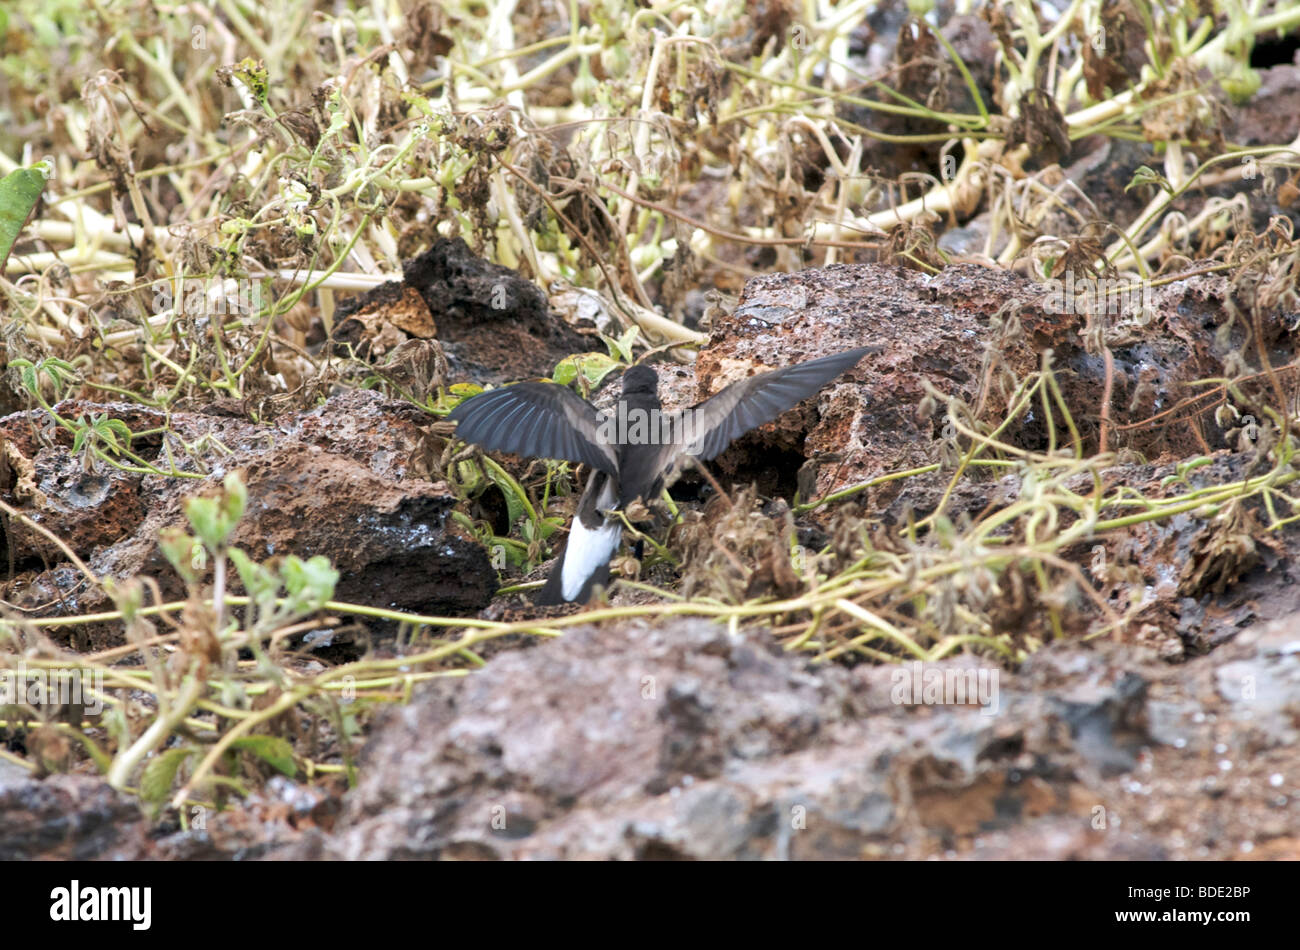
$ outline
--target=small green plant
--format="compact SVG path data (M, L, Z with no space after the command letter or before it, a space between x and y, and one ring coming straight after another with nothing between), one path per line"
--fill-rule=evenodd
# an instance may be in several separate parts
M43 409L53 414L50 404L43 395L41 379L45 378L54 394L53 403L60 401L68 384L77 379L78 374L74 366L67 361L56 357L46 357L36 362L23 358L14 359L9 362L10 368L17 371L23 387Z
M90 417L89 421L82 420L75 433L72 454L82 457L84 471L95 471L103 451L107 451L116 457L120 457L125 449L129 448L132 437L131 429L121 420L109 418L107 413L98 413Z
M230 779L208 774L218 758L193 739L159 752L160 748L177 734L193 736L193 730L183 725L197 713L211 679L216 676L222 706L247 706L251 697L233 675L239 650L251 650L262 682L286 686L284 676L264 647L282 630L321 609L331 598L339 575L322 556L303 559L290 555L276 564L259 564L230 542L247 504L247 491L239 472L230 472L217 496L188 498L183 506L192 534L179 526L160 532L159 548L186 584L190 596L182 630L182 650L165 665L149 650L144 651L158 696L158 714L141 735L130 743L124 720L119 722L121 750L108 768L108 782L121 789L144 761L139 787L142 800L156 806L165 800L183 766L193 758L203 758L186 785L194 788L202 779L230 785ZM291 745L281 737L256 734L230 736L223 754L250 753L288 776L297 774ZM139 581L121 585L105 582L126 622L129 639L139 642L153 637L155 627L141 615L143 588ZM243 624L226 620L227 565L232 562L248 594ZM214 570L210 610L203 595L202 579L209 562Z
M135 435L126 423L103 412L70 419L57 412L54 406L62 400L70 384L80 378L75 366L63 359L48 357L36 362L23 358L11 360L9 366L18 372L22 386L55 425L73 435L73 456L81 455L84 471L97 471L101 463L128 472L194 479L205 477L200 473L180 470L173 464L170 469L161 469L131 451L130 446ZM52 401L44 396L42 379L53 393Z

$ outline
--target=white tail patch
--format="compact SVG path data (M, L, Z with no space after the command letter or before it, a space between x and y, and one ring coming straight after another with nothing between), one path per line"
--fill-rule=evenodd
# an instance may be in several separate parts
M561 593L566 602L577 598L584 585L593 573L609 562L621 542L622 534L622 522L616 519L604 519L595 529L584 526L580 514L574 518L566 546L561 573ZM596 501L597 511L608 510L616 501L613 479L607 479Z

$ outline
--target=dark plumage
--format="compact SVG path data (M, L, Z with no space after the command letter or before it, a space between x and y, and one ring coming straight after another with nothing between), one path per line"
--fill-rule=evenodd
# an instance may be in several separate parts
M539 605L588 600L595 586L608 582L608 563L621 539L621 522L604 514L639 499L653 499L689 459L709 460L719 456L734 439L798 404L857 363L869 348L857 348L740 380L695 406L676 413L662 413L657 393L658 377L651 367L637 364L624 373L622 394L613 414L603 415L569 388L550 383L526 382L476 395L455 408L448 418L458 421L457 437L487 449L585 464L594 470L582 494L568 540L536 601Z

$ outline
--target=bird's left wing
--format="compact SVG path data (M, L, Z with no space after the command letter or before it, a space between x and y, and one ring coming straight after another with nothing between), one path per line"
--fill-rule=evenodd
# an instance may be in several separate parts
M615 448L600 437L602 418L596 409L567 387L551 383L525 382L481 393L463 401L447 417L457 422L457 438L489 449L533 457L560 459L584 464L617 478L618 470Z

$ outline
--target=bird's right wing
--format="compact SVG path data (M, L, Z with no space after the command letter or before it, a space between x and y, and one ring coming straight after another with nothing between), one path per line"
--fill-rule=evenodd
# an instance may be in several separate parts
M672 414L669 439L660 444L652 461L622 473L620 480L620 505L634 498L654 495L663 475L680 469L688 457L708 461L720 455L733 440L748 431L770 421L815 394L830 381L856 364L875 347L861 347L750 377L736 382L695 406Z
M816 393L837 376L856 365L872 348L860 347L747 378L730 385L708 399L682 413L682 417L691 416L688 443L683 447L685 454L704 460L710 460L720 455L733 440L748 431L770 421Z
M463 401L446 417L457 422L456 437L487 449L532 457L560 459L583 464L616 477L618 473L615 447L599 436L603 418L592 406L567 387L552 383L524 382L481 393Z

